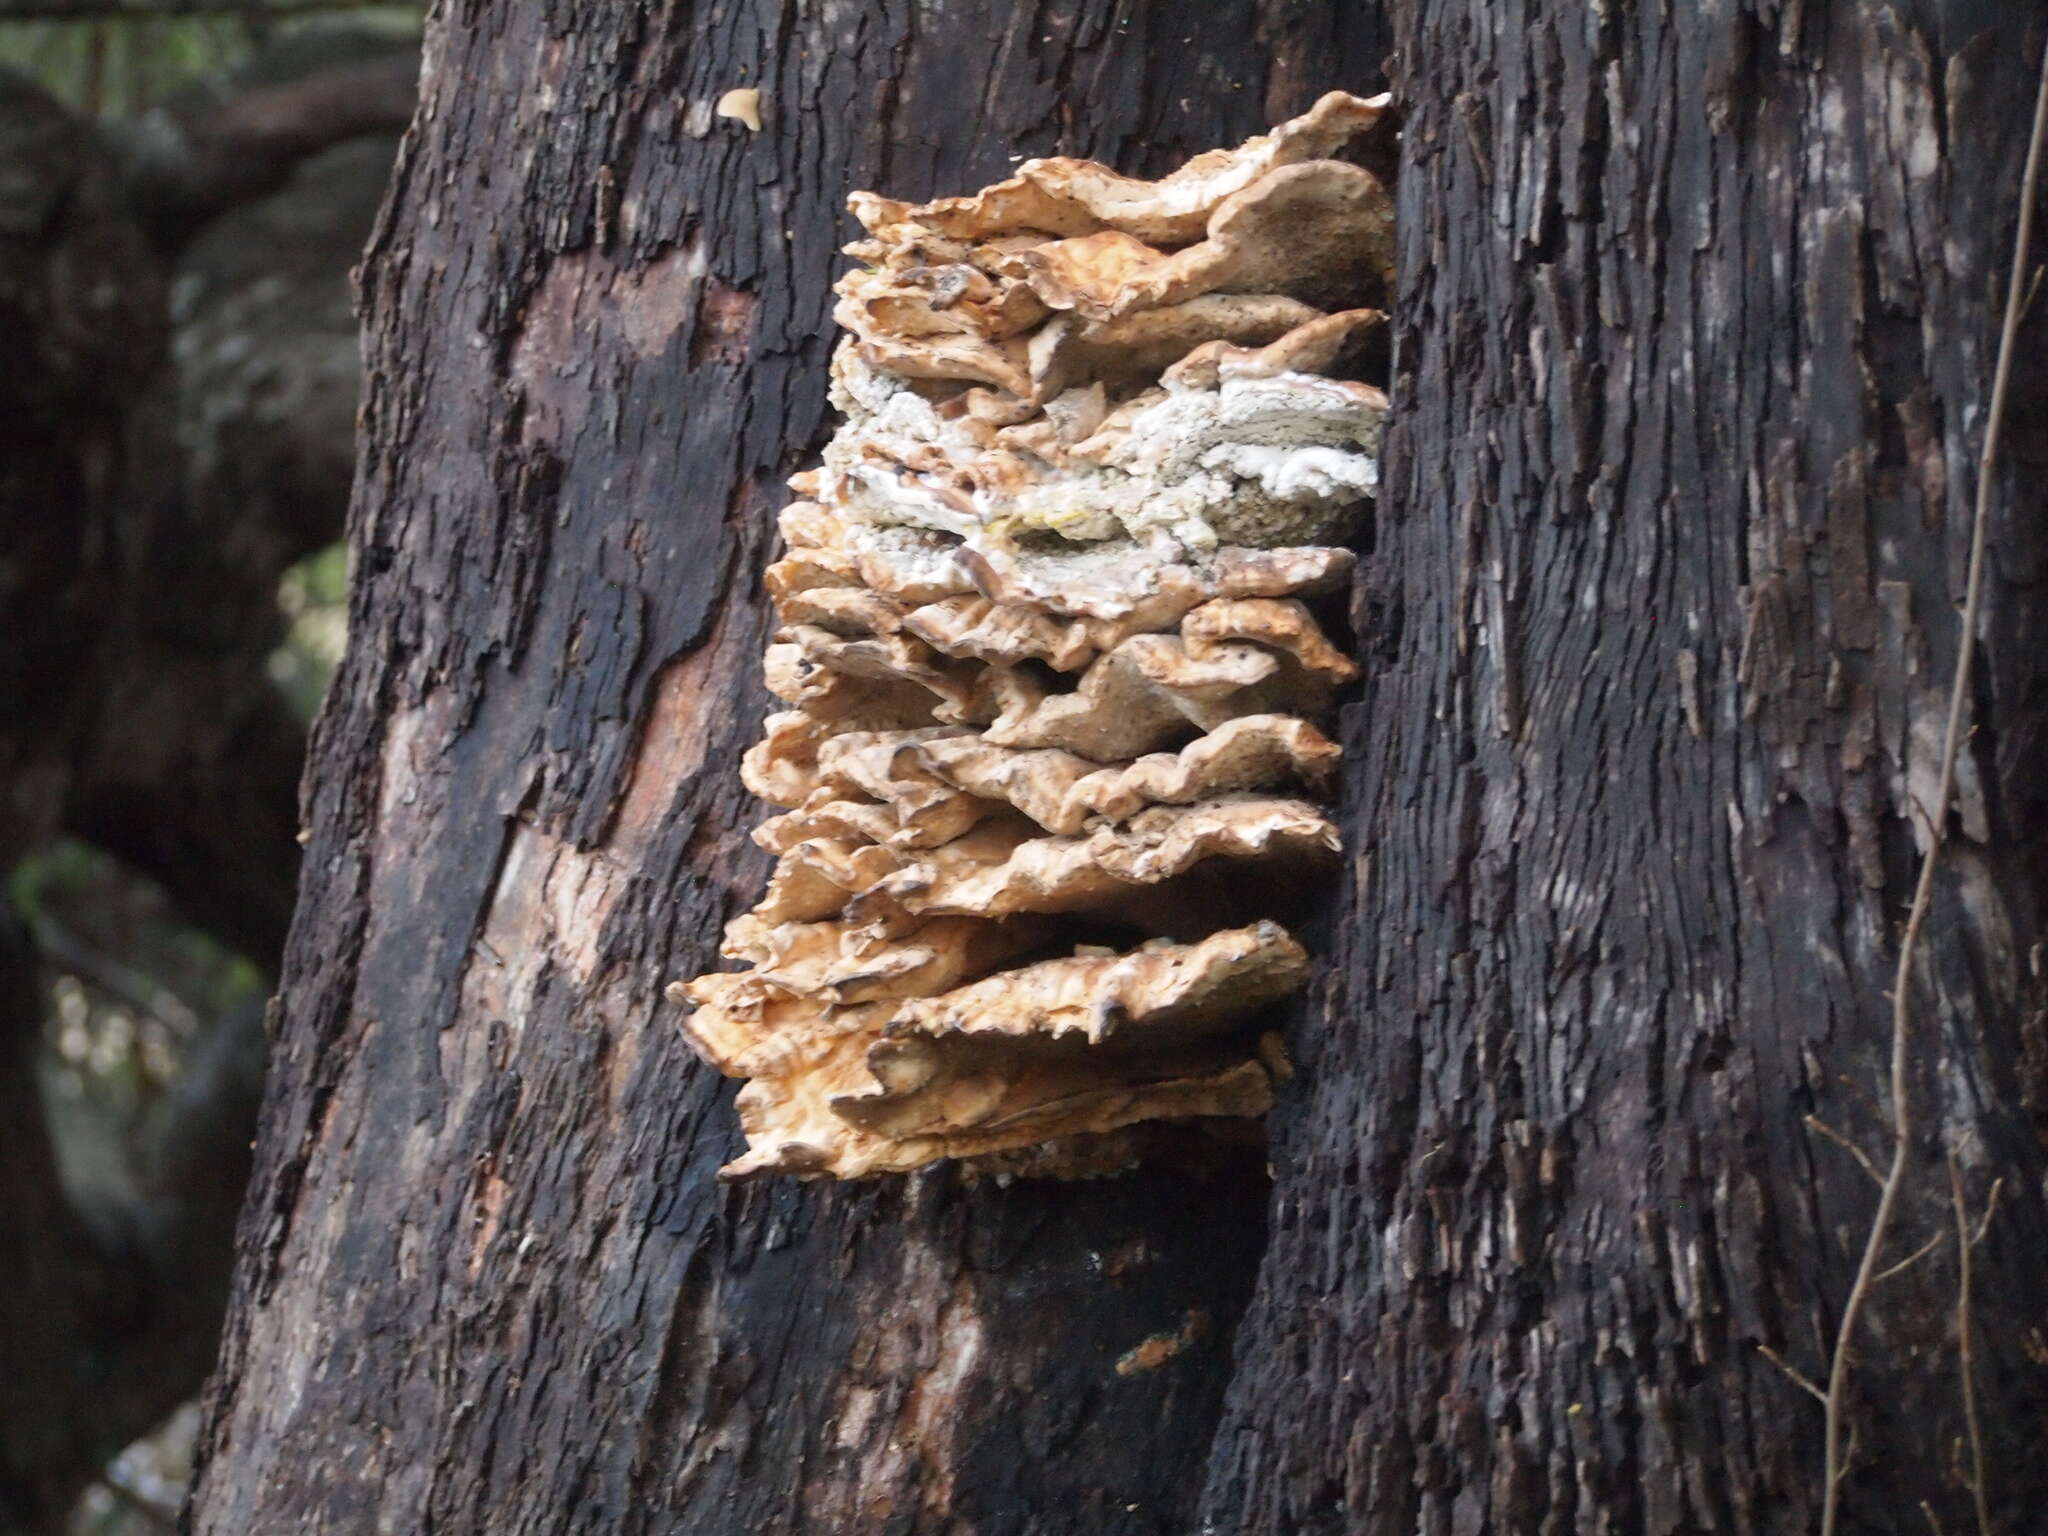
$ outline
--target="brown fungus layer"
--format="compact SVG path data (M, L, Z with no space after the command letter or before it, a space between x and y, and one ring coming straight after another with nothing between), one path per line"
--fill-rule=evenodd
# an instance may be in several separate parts
M1338 853L1328 802L1338 755L1327 717L1358 667L1323 627L1354 560L1347 547L1376 488L1384 395L1361 376L1382 344L1393 210L1378 182L1343 155L1380 119L1382 104L1334 92L1299 119L1149 183L1075 160L1035 160L981 194L915 205L857 192L860 267L841 280L833 397L845 420L780 521L786 550L765 576L779 618L765 678L783 704L742 766L746 786L779 809L754 835L777 862L762 901L727 928L725 955L748 966L676 985L691 1043L721 1072L748 1079L737 1100L749 1151L724 1172L860 1177L964 1158L993 1171L1078 1175L1114 1171L1147 1121L1239 1126L1263 1116L1286 1061L1264 1024L1308 974L1308 957L1283 925Z

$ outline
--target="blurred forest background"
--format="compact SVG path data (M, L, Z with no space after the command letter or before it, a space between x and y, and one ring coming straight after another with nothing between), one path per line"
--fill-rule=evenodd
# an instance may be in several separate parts
M283 0L226 7L164 0L0 0L0 689L0 1273L0 1531L146 1534L175 1528L203 1376L212 1361L263 1061L263 1013L296 885L296 782L304 741L345 635L346 555L342 544L359 365L349 274L376 215L417 79L418 8Z

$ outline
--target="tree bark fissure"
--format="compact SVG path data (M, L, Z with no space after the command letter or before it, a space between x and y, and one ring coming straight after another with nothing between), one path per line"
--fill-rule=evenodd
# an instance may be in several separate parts
M1881 1160L1892 947L1914 874L1914 820L1930 812L2004 251L2008 250L2039 23L1908 7L1762 17L1613 11L1584 26L1537 13L1474 29L1467 5L1402 8L1399 86L1408 108L1396 381L1372 602L1386 654L1353 718L1355 878L1331 963L1332 1005L1300 1039L1305 1093L1277 1128L1273 1232L1211 1471L1204 1513L1216 1531L1809 1530L1819 1505L1819 1409L1764 1351L1820 1379L1875 1193L1853 1156L1802 1123L1809 1113ZM2040 1013L2039 777L2003 743L2039 733L2039 395L2001 487L1978 719L1915 1006L1924 1137L1895 1261L1947 1225L1943 1147L1961 1157L1980 1206L1994 1180L2037 1191L2042 1170L2023 1035ZM1971 1524L1952 1328L1956 1254L1941 1249L1883 1284L1857 1348L1849 1525L1873 1532ZM2027 1442L2048 1388L2027 1352L2043 1321L2027 1271L2048 1235L2035 1195L2001 1207L1974 1282L1979 1374L1998 1529L2021 1530L2044 1493Z

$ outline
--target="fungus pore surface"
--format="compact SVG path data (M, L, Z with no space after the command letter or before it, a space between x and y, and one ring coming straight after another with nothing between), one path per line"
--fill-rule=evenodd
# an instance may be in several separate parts
M676 984L690 1042L715 1068L747 1081L737 1100L749 1150L723 1172L853 1178L965 1158L989 1169L1075 1175L1113 1170L1134 1155L1141 1122L1171 1121L1223 1132L1264 1115L1284 1065L1272 1011L1306 981L1309 960L1287 927L1315 897L1338 849L1328 805L1338 759L1328 716L1357 667L1330 630L1377 477L1385 397L1376 385L1393 248L1392 204L1354 154L1384 105L1335 92L1275 131L1144 182L1082 160L1037 160L979 194L914 205L862 192L849 201L868 236L847 249L862 264L840 281L831 397L844 420L780 520L785 552L765 575L780 623L765 663L768 687L784 703L742 765L746 786L779 809L754 834L777 861L761 903L728 925L724 954L748 967Z

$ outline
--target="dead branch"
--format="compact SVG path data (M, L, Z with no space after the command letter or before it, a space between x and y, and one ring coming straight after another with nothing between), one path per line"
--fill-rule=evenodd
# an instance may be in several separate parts
M330 69L292 82L254 90L203 109L157 109L136 124L126 147L126 175L132 204L161 251L181 249L211 218L281 187L300 161L330 146L368 133L397 131L409 124L415 100L419 65L416 53L406 48L384 57Z

